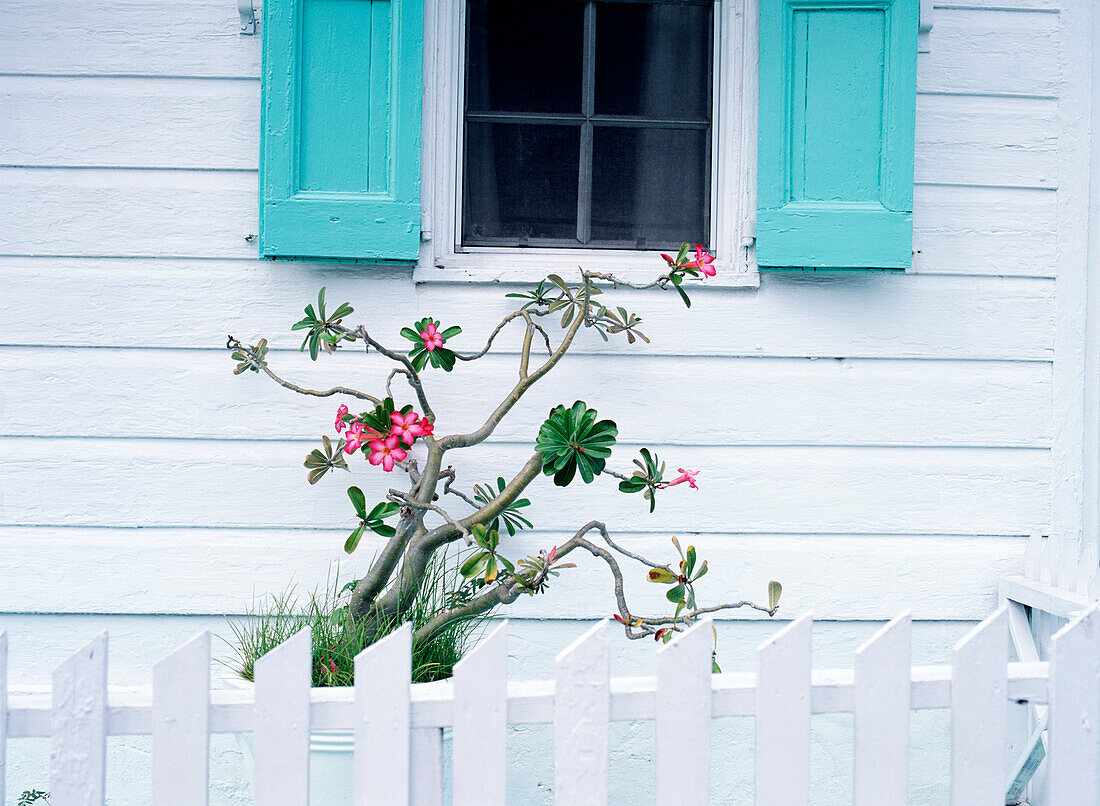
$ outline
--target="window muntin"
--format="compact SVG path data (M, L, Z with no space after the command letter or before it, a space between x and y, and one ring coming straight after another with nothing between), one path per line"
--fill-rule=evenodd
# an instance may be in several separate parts
M674 248L684 239L708 244L710 234L714 7L709 0L467 0L461 242L465 246L535 246L638 249Z

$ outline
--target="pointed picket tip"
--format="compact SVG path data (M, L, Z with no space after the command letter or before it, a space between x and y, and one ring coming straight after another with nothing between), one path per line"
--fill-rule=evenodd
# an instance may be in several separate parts
M960 652L965 653L969 651L971 646L981 644L983 640L994 642L999 635L998 631L1005 631L1005 640L1007 640L1008 612L1008 604L1002 604L997 610L973 628L954 644L952 651L957 656ZM981 650L976 650L980 654Z
M561 664L568 661L572 656L582 654L594 647L600 647L610 643L610 620L605 617L559 652L555 658L555 664Z
M877 631L855 651L856 659L875 652L876 648L888 644L893 647L895 642L899 645L903 642L900 636L904 635L907 652L912 619L911 610L905 610Z
M406 622L386 636L365 648L355 656L354 662L357 673L361 664L393 662L410 662L412 643L412 625Z
M658 657L668 654L679 654L690 651L690 648L696 648L704 644L708 649L708 656L713 645L713 638L714 622L712 618L708 617L697 622L683 632L675 633L673 638L667 643L658 648Z
M758 656L768 652L777 645L805 641L808 634L812 638L813 617L811 613L806 613L791 622L760 645L758 649Z
M297 660L304 655L307 659L307 668L312 660L312 636L310 627L305 627L256 660L254 664L254 677L267 668L281 665L289 661Z
M1095 630L1100 630L1100 603L1093 603L1085 610L1078 614L1054 634L1051 639L1052 655L1056 653L1058 647L1065 646L1068 642L1078 640L1090 643Z
M157 675L169 669L188 666L199 658L208 663L210 658L211 634L208 630L204 630L156 662L153 667L154 679Z
M454 673L456 677L460 674L460 670L468 670L472 668L478 668L486 662L502 653L506 654L509 621L505 619L460 660L455 664Z

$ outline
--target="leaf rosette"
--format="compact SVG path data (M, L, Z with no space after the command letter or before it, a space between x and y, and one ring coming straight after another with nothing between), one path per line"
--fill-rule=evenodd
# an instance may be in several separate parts
M570 409L560 405L552 409L547 420L542 424L536 442L536 451L542 454L544 475L553 476L555 485L567 486L578 472L585 483L589 483L602 472L617 437L617 425L611 420L597 420L597 410L588 408L583 401L576 401Z

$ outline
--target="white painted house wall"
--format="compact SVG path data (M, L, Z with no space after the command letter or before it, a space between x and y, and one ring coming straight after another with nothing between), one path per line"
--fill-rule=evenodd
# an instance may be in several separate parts
M559 386L539 388L459 471L472 484L520 466L546 409L579 397L619 422L622 465L638 445L652 444L671 465L698 468L702 489L663 496L654 515L605 483L562 493L543 481L533 489L535 531L513 540L515 555L554 545L591 517L602 518L628 545L657 554L675 533L695 543L713 568L699 593L708 600L735 591L761 600L772 577L784 583L782 618L812 611L822 663L841 664L880 621L912 608L916 663L946 660L953 639L995 607L997 578L1020 568L1026 536L1036 530L1081 531L1085 276L1087 240L1089 0L954 0L935 9L930 49L918 61L914 269L903 274L762 276L759 289L700 289L689 313L672 297L622 295L645 318L653 345L635 349L586 337L558 372ZM143 682L153 661L187 634L248 606L254 593L323 581L349 527L344 477L308 487L300 461L333 420L335 402L304 400L254 376L232 377L224 335L272 338L273 363L304 382L384 379L380 363L351 353L309 363L288 328L323 284L331 301L349 300L380 335L429 313L463 325L462 345L474 344L509 306L507 284L414 282L410 271L255 260L260 39L241 35L231 0L86 0L63 8L43 0L0 1L0 531L0 630L9 630L15 678L33 683L102 627L112 630L112 682ZM613 600L602 568L593 564L565 575L547 595L512 607L514 667L521 673L546 673L554 653L578 632L567 620L606 616ZM430 380L442 431L471 426L489 408L492 390L513 372L513 352ZM834 755L831 738L851 724L815 719L815 777L822 803L850 791L850 758ZM946 725L929 714L924 752L914 761L914 803L943 803ZM754 645L781 625L736 612L721 626L723 667L752 669ZM115 803L144 803L140 744L116 745L111 772L130 787ZM246 803L238 759L228 743L216 750L216 803ZM9 789L45 784L41 748L14 746ZM526 801L550 779L538 767L537 736L513 790ZM728 773L716 802L743 803L752 797L751 769ZM363 464L353 482L381 497L389 479ZM617 664L652 664L651 647L623 644ZM657 609L663 599L638 578L628 593ZM348 574L371 555L367 544L342 565ZM625 749L622 764L644 776Z

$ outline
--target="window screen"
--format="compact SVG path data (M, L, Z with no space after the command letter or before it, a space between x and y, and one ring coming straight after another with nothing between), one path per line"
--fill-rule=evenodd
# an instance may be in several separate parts
M710 217L713 4L707 0L468 0L462 190L462 245L539 246L641 249L674 248L682 242L709 243Z

